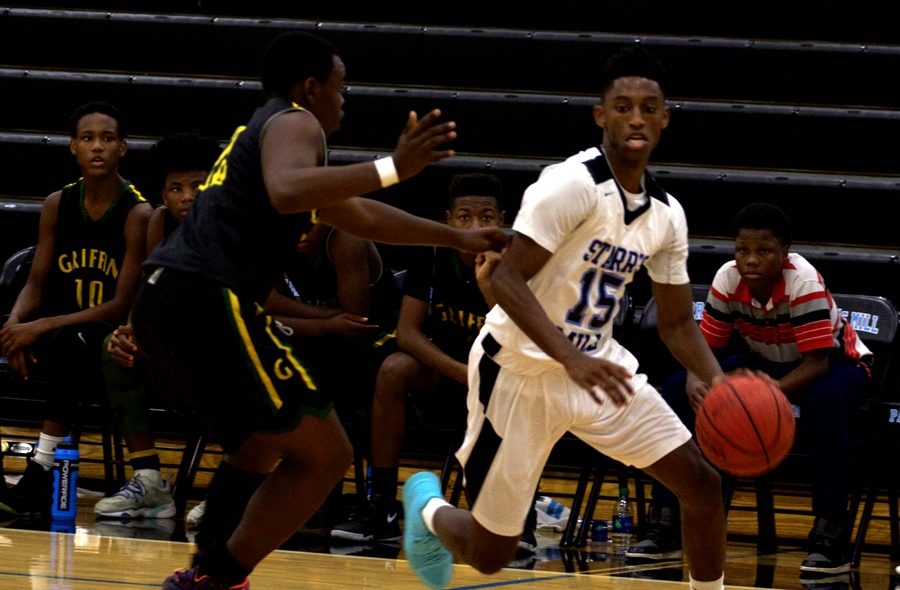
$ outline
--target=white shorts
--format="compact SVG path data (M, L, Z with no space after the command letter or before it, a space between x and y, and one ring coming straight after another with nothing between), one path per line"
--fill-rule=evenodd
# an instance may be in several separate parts
M609 401L599 404L582 388L572 381L561 364L537 375L521 375L500 367L495 360L505 353L485 330L472 347L469 359L468 423L465 439L456 456L464 468L468 496L476 498L472 510L473 517L492 533L502 536L517 536L521 533L545 464L555 443L568 431L598 451L625 464L645 468L681 446L691 438L690 432L642 374L631 379L634 394L627 405L619 407ZM484 353L483 340L491 355Z

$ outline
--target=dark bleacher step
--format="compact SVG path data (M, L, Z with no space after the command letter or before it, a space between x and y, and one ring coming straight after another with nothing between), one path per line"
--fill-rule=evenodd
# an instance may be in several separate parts
M0 51L9 65L179 73L245 77L256 77L263 49L274 36L288 28L318 32L335 43L348 66L348 77L353 82L479 88L531 89L539 91L596 94L597 67L618 46L639 42L655 51L666 63L673 81L670 93L677 96L803 103L885 106L900 104L900 89L885 72L894 71L900 58L900 46L894 45L669 35L561 31L544 29L477 28L307 20L235 18L124 12L8 8L0 11ZM84 39L103 39L103 43L83 44L74 52L64 40L74 36ZM34 39L60 39L59 43L34 44Z
M898 168L890 150L836 150L833 138L840 137L844 144L864 145L879 135L900 135L900 110L685 100L670 100L673 118L654 159L695 165L752 168L782 168L891 174ZM335 135L332 143L384 150L393 144L409 109L423 112L436 107L458 123L459 137L453 147L463 152L533 157L563 158L600 140L600 132L592 119L593 96L384 86L357 84L348 87L342 131ZM261 85L255 80L130 74L126 73L0 68L5 91L0 96L0 128L41 129L65 129L65 119L77 105L100 98L118 106L125 112L131 134L150 135L193 129L227 140L236 126L244 123L262 100Z
M472 27L509 27L569 31L601 28L610 31L632 31L639 25L644 32L665 35L724 35L736 37L763 37L779 39L813 38L868 43L880 41L889 43L896 40L896 29L892 25L890 6L878 1L855 2L852 11L844 11L839 18L815 19L813 10L806 3L736 4L725 7L696 5L689 18L685 18L685 5L667 1L645 0L636 9L630 9L627 3L588 3L578 0L556 1L550 10L541 6L489 10L482 1L461 0L451 3L434 3L403 0L386 3L301 3L249 2L245 0L204 0L200 3L181 0L128 0L129 10L161 14L186 13L211 17L282 17L324 21L334 20L378 24L387 22L434 26L438 25ZM88 0L77 3L81 8L99 10L121 10L122 2L118 0ZM71 9L71 2L63 0L41 2L41 6ZM34 3L29 0L13 0L8 5L28 8ZM636 14L641 16L636 24Z
M877 211L891 211L900 182L898 177L820 174L773 170L755 170L697 167L660 163L650 166L660 183L684 205L692 236L729 236L732 216L746 203L761 200L777 203L792 217L796 240L810 243L864 245L874 248L898 248L900 240L895 232L879 230L893 218ZM545 166L559 160L515 158L463 154L431 166L417 177L372 195L420 215L442 219L450 176L457 172L488 171L497 174L504 183L509 220L515 215L522 192L535 180ZM6 191L12 194L41 196L58 189L79 174L67 147L68 137L58 134L0 132L0 159L17 162L18 174L8 177ZM146 193L148 199L159 201L151 189L149 151L154 139L132 138L129 153L122 161L122 173ZM13 208L0 218L0 224L8 228L9 254L21 247L33 243L37 225L37 214ZM388 150L367 150L333 147L328 154L332 165L340 165L369 160L387 154ZM13 240L26 229L31 238ZM880 283L880 277L872 277L873 282ZM856 293L860 289L845 289Z

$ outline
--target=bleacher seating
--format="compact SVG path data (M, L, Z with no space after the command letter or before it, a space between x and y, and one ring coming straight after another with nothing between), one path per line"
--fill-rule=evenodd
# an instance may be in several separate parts
M439 215L442 200L422 197L442 193L450 174L461 169L488 169L500 175L511 195L510 214L515 214L515 200L543 167L600 140L589 114L595 98L596 65L617 45L640 41L662 57L672 73L671 102L674 116L653 161L662 184L684 202L693 239L727 237L726 220L751 199L775 201L794 218L798 239L814 244L830 244L839 255L852 245L882 248L887 266L872 275L872 294L897 296L896 240L870 208L849 205L885 201L900 185L891 151L862 149L874 137L893 136L900 128L897 91L881 74L900 60L900 46L879 44L875 31L865 44L843 40L849 33L820 41L780 31L777 39L742 36L739 24L724 26L734 37L675 34L664 18L648 19L646 33L636 34L620 29L584 31L578 18L557 15L543 28L498 28L489 16L472 13L461 27L462 9L442 17L436 12L389 10L377 19L366 9L323 10L267 9L255 19L249 7L221 1L199 8L187 3L130 3L138 11L34 8L25 3L5 9L0 17L0 74L6 90L0 100L0 158L17 162L18 173L5 179L0 195L39 200L77 173L66 148L65 119L75 105L99 96L118 104L131 119L132 152L123 162L124 173L140 187L147 184L146 147L162 134L191 127L225 140L259 102L257 75L259 55L268 40L288 27L318 32L335 42L348 65L348 102L342 130L331 139L333 164L369 159L391 150L406 110L440 107L459 123L458 158L439 164L415 180L383 192L382 197L423 215ZM691 273L702 277L719 261L715 253L695 247ZM65 38L76 30L79 37L105 40L71 51L65 43L32 44L34 38ZM519 14L505 22L538 27ZM0 252L1 257L27 244L20 240ZM833 289L860 292L858 285L831 285ZM410 22L419 13L439 20ZM108 10L109 2L83 4Z
M129 118L132 138L121 169L149 198L149 146L165 133L193 128L225 141L261 100L256 79L261 51L278 32L293 28L320 33L335 43L348 67L346 118L329 146L333 166L370 159L391 151L407 111L439 107L459 124L458 156L429 168L421 176L375 195L421 215L439 216L450 175L458 171L493 171L503 180L509 198L507 219L515 216L519 195L543 167L600 141L591 119L598 66L615 46L641 42L660 56L671 72L670 100L674 115L651 166L662 184L684 204L691 232L690 275L705 282L731 254L730 219L748 201L776 202L792 217L797 250L813 262L826 278L832 291L879 295L900 303L900 248L890 204L900 188L900 173L893 150L883 148L900 129L900 88L891 75L900 63L893 18L879 19L879 7L837 17L809 32L802 9L781 5L777 17L759 5L721 15L707 14L687 25L676 3L661 4L631 20L633 9L605 2L596 7L604 16L593 18L575 3L557 3L553 11L471 9L467 4L438 5L301 3L251 3L223 0L195 3L178 0L116 2L92 0L72 10L66 2L48 0L39 8L20 0L0 8L0 158L7 170L0 177L0 260L35 242L41 198L75 178L77 169L69 153L66 117L82 101L101 98L117 104ZM650 299L646 280L637 282L631 292L639 309Z

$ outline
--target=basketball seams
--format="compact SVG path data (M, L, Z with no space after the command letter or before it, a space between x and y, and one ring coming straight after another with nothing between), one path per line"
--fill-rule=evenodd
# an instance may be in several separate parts
M767 466L771 465L767 447L754 418L753 414L749 409L733 384L731 379L727 378L723 380L727 386L733 397L738 403L742 409L745 417L748 421L754 432L759 448L763 453L765 458L765 462Z
M794 434L794 418L787 399L776 385L770 381L753 375L726 376L712 388L697 413L696 424L696 436L698 444L710 461L724 471L743 477L755 477L770 471L783 461L793 444Z

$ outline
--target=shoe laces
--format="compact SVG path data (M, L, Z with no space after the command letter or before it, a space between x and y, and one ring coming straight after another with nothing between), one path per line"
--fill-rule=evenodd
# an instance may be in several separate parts
M142 498L146 493L145 487L137 477L132 477L129 481L125 483L119 491L114 494L116 496L121 496L129 499Z

